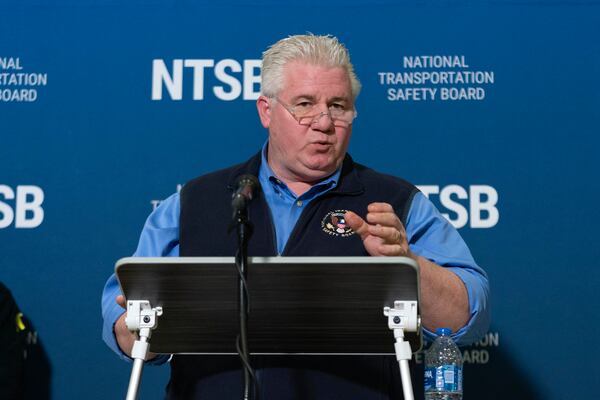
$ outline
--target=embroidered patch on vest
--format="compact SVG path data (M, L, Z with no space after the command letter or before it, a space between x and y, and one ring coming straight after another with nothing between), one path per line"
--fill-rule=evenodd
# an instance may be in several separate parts
M353 235L355 232L351 228L346 225L345 214L348 210L334 210L326 214L326 216L322 219L321 224L322 230L326 233L330 235L335 236L347 237Z

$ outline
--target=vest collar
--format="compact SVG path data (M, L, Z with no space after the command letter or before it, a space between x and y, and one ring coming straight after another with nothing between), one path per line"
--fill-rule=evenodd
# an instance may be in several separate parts
M350 195L355 195L363 193L365 189L353 160L349 154L346 155L343 161L342 168L338 184L330 193ZM251 174L258 177L261 159L261 153L260 151L247 161L233 168L228 180L228 187L230 190L234 190L235 183L238 177L245 174Z

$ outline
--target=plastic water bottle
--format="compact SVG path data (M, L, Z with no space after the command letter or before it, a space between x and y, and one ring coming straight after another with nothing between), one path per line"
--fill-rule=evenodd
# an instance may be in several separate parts
M447 328L440 328L435 332L439 335L425 355L425 400L462 400L462 395L463 364L461 352L450 336L451 330Z

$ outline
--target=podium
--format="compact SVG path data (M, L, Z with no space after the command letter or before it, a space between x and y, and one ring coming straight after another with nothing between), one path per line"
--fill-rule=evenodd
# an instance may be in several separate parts
M333 355L375 355L398 354L398 343L406 339L400 347L404 359L410 359L412 351L418 351L422 345L418 308L419 298L419 270L415 260L403 257L250 257L248 268L249 307L248 336L250 353L254 355L284 354ZM121 289L129 304L134 300L143 300L147 306L160 311L155 317L159 320L152 334L152 352L166 354L237 354L235 343L239 328L237 293L239 277L233 257L173 257L169 258L125 258L117 261L116 272ZM394 353L392 336L398 339ZM411 382L403 378L403 387Z

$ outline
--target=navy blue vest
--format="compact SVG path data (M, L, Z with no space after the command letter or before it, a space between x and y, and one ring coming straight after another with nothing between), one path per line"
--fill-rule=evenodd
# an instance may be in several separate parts
M257 372L263 400L350 399L402 399L397 363L394 357L339 356L264 356L252 358L252 364ZM401 179L379 173L353 162L348 154L344 161L338 186L310 203L300 217L283 252L283 256L368 256L358 235L337 235L325 226L333 211L340 210L351 210L362 216L366 215L368 203L385 201L391 204L404 224L413 195L418 191L413 185ZM231 197L236 177L248 173L257 176L261 158L259 153L245 163L196 178L185 185L180 194L180 256L234 256L237 244L235 232L227 233L231 215ZM242 378L239 358L235 356L175 356L171 363L172 371L167 395L168 399L240 399L242 391ZM277 250L273 217L263 196L259 194L249 205L249 217L254 229L248 248L248 256L276 256ZM393 344L393 337L390 333L390 348Z

